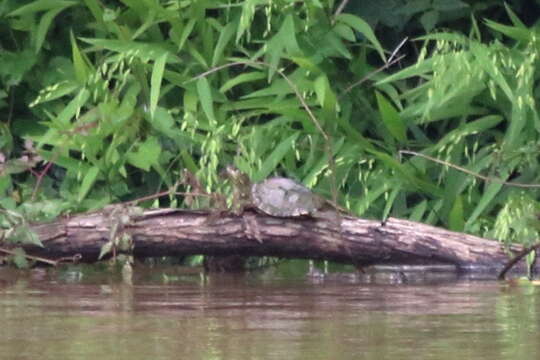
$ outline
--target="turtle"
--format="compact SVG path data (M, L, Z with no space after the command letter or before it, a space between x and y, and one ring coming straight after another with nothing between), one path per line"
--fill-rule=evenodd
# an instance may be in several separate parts
M307 215L313 215L324 206L324 200L315 194L305 186L289 178L281 177L271 177L259 183L256 183L251 186L251 199L254 207L261 212L276 217L297 217Z
M315 194L305 186L292 179L283 177L272 177L260 182L252 184L246 174L231 166L226 167L226 175L230 178L234 185L233 203L235 201L234 208L243 210L246 207L251 207L264 214L276 217L298 217L302 216L313 215L324 206L325 200Z

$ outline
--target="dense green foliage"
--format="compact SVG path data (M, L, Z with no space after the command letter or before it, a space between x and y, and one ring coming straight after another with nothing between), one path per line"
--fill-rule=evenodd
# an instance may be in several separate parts
M397 22L376 9L367 10L351 3L345 12L336 11L340 4L332 0L297 2L287 0L203 1L158 1L39 0L1 2L0 106L5 114L0 125L0 207L33 220L44 220L65 212L96 210L109 203L130 200L176 187L185 169L196 175L208 193L224 190L220 170L233 163L256 181L277 173L294 177L324 196L333 197L357 215L381 219L389 215L445 226L451 229L516 241L529 241L535 238L536 189L518 189L483 180L419 156L400 155L399 149L413 150L498 179L531 183L538 182L539 119L536 111L538 47L537 28L525 26L509 8L505 11L500 2L431 1L411 1L399 8L405 15ZM420 49L418 57L411 51L404 61L411 65L396 71L397 64L388 64L392 50L382 48L402 41L398 31L405 29L411 34L466 22L462 33L434 32L407 43L404 48ZM171 196L165 199L148 201L146 205L185 206L183 197ZM478 24L475 15L483 10L512 25L491 21ZM387 34L373 31L382 27L396 30ZM198 205L211 206L204 197ZM356 15L366 11L366 19Z

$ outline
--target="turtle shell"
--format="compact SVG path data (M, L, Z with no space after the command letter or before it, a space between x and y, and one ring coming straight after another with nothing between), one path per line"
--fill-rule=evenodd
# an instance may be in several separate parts
M259 210L269 215L279 217L292 217L312 214L322 206L322 199L316 195L312 193L309 189L293 180L281 177L273 177L259 183L252 185L251 191L253 204Z

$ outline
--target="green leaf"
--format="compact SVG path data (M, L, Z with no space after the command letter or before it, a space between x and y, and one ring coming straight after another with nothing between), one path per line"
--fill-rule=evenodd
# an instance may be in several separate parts
M208 80L204 77L200 77L197 82L197 90L201 104L203 110L205 114L210 121L215 123L216 121L213 108L213 99L211 89Z
M154 64L151 77L150 100L150 112L152 118L154 115L159 99L161 84L163 77L165 67L167 60L167 53L165 53L158 58L157 58Z
M80 110L86 103L90 96L89 91L83 87L79 92L64 108L57 117L53 121L59 129L65 129L70 123L72 118L78 114Z
M509 4L505 2L504 5L508 15L512 22L514 26L521 28L526 28L526 26L517 16L508 5Z
M272 79L278 67L281 58L285 51L286 51L289 56L300 56L302 53L297 43L293 17L290 13L285 18L280 29L277 34L268 41L266 45L266 53L265 57L270 69L269 70L268 77L269 81Z
M396 185L398 186L393 187L390 193L390 194L386 200L384 209L382 215L382 219L387 219L389 216L392 209L394 203L401 190L401 185Z
M355 15L344 13L338 15L336 19L337 21L345 24L351 27L363 35L372 44L379 54L380 58L386 61L386 59L383 48L377 39L373 31L367 22Z
M236 24L233 22L229 22L224 28L221 32L215 47L212 59L212 66L216 66L219 62L223 56L223 53L225 48L233 36Z
M41 91L39 95L29 106L33 107L42 103L58 99L59 98L72 93L80 88L80 84L79 84L74 81L65 81L45 89Z
M431 183L417 177L413 174L410 168L405 165L400 163L394 158L385 153L384 153L366 148L365 150L375 156L391 169L395 170L403 180L406 180L409 184L414 186L418 190L428 193L437 197L442 197L443 194L440 188L436 186Z
M98 258L100 261L103 257L104 256L111 252L113 245L112 241L108 241L101 247L99 256L98 257Z
M96 166L92 166L86 173L84 177L80 188L79 191L78 201L80 202L85 198L97 179L98 176L100 171L98 167Z
M457 196L455 199L454 204L449 214L449 229L453 231L463 231L465 223L464 218L463 201L461 196Z
M75 38L72 31L70 31L70 38L72 49L72 59L77 80L79 83L84 84L87 80L90 73L90 68L87 64L77 45Z
M509 26L500 24L490 20L486 19L486 25L499 32L513 39L523 42L529 42L532 38L536 37L536 33L526 28L519 27L515 26Z
M83 0L86 5L94 17L94 18L98 23L100 27L100 28L105 29L105 24L103 20L103 12L101 6L101 4L97 1L99 0Z
M14 251L14 255L12 255L12 258L13 262L17 268L22 269L28 269L30 265L25 255L26 255L25 251L21 248L15 248Z
M158 164L159 157L161 153L161 147L156 137L151 137L140 145L136 151L127 154L127 159L130 164L146 171L149 171L151 166Z
M151 124L153 128L163 134L174 138L175 135L178 135L178 132L172 129L175 125L175 120L167 110L163 108L158 106L151 121Z
M293 143L294 143L300 134L301 133L295 133L278 144L272 152L263 162L259 170L254 176L253 179L255 182L261 181L266 178L274 171L281 160L291 151Z
M464 228L465 231L467 231L484 211L487 207L494 199L501 189L503 185L498 183L491 183L487 185L487 189L484 193L482 197L476 207L468 218Z
M177 53L181 51L187 39L191 33L193 29L196 22L196 19L192 18L188 22L184 28L178 42Z
M424 12L420 18L420 23L421 23L423 27L425 32L429 32L433 30L438 21L439 17L439 11L435 10L430 10L432 11L428 11Z
M242 7L242 11L238 25L237 35L236 38L236 42L238 43L243 34L250 28L255 12L255 7L259 4L259 0L244 0Z
M324 42L326 46L334 50L336 55L332 55L334 56L338 55L349 60L352 60L352 55L347 46L343 42L339 36L332 32L328 32L324 38Z
M40 240L36 232L32 230L26 221L23 222L15 227L13 232L12 232L7 236L7 240L13 244L28 245L33 245L43 247L43 245Z
M302 68L314 74L315 75L319 75L323 73L323 71L310 59L305 57L291 56L290 59Z
M412 77L423 77L426 73L430 73L433 69L434 64L436 57L435 56L414 65L408 67L404 69L386 77L379 81L374 85L378 86L384 84L390 83Z
M260 80L266 78L266 74L260 71L256 71L258 72L243 73L227 81L223 84L219 90L220 92L224 93L232 88L237 85L249 82Z
M173 54L165 47L159 44L134 41L115 40L94 38L87 38L81 37L80 40L93 45L99 48L102 48L121 53L133 54L135 56L146 62L150 60L155 61L166 53L169 53L169 61L176 63L180 63L180 59L177 56Z
M36 54L39 53L44 41L49 28L52 22L57 15L67 7L68 6L62 7L50 10L44 14L41 18L37 28L36 33L35 47L34 49Z
M49 0L37 0L39 1L34 1L15 10L8 14L8 16L15 16L31 14L38 12L43 11L61 8L65 8L71 6L79 4L75 1Z
M314 88L316 93L317 99L321 107L326 111L330 113L335 113L336 109L337 100L335 95L331 88L327 77L323 74L318 77L317 78L314 83Z
M380 93L376 90L376 96L377 102L383 123L395 139L403 143L407 141L406 129L407 131L406 125L399 115L399 114L389 101Z
M336 24L334 28L334 31L341 37L351 42L356 42L356 37L354 31L349 26L342 24Z
M418 222L422 221L424 215L427 209L428 204L426 200L422 200L419 204L415 206L410 216L409 215L409 220Z

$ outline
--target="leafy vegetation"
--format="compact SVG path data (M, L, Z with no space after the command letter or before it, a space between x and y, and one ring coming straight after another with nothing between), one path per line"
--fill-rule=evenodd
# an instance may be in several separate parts
M455 230L519 241L537 238L534 224L515 223L518 211L534 216L536 190L512 188L496 181L483 182L469 172L488 174L491 178L526 183L537 182L538 117L536 111L538 42L535 27L526 27L508 7L509 26L492 20L479 24L473 16L470 36L451 32L432 32L411 43L422 44L418 59L406 58L412 65L393 72L396 56L382 47L396 36L377 37L372 27L383 18L360 18L353 8L344 13L335 1L145 1L60 1L39 0L24 2L3 1L0 10L2 53L0 57L0 105L5 115L0 127L0 207L33 221L49 219L61 213L101 209L107 204L135 199L177 186L185 168L197 177L209 194L223 188L220 170L232 163L256 181L277 173L296 178L322 195L332 197L358 215L382 219L390 215L449 227ZM430 31L444 20L469 17L467 2L416 1L400 8L411 16L402 18ZM145 206L189 206L182 197L170 195L167 199L147 200ZM400 153L404 148L465 167L469 174L419 156ZM199 198L198 206L209 206L208 198ZM502 8L484 0L485 9ZM523 237L522 228L532 235ZM11 226L4 217L3 227Z

